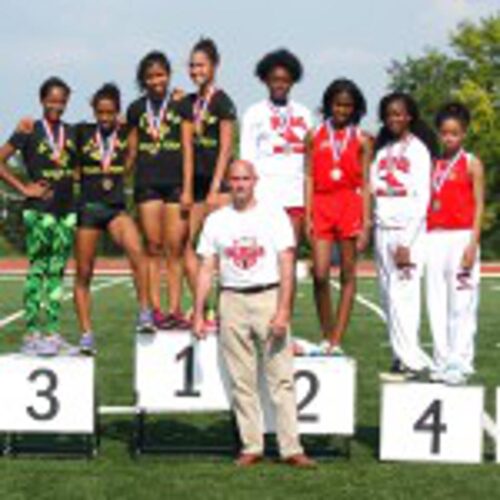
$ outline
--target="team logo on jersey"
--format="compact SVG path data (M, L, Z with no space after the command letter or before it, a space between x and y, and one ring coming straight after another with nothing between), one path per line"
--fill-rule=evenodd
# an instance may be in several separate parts
M241 269L246 270L250 269L255 266L259 258L263 257L265 253L264 248L258 245L256 238L244 237L233 241L233 245L225 250L226 257L230 258L234 264L236 266Z
M384 194L387 196L406 196L407 192L405 185L398 179L397 172L400 172L405 174L409 172L410 168L410 162L404 157L399 158L383 158L379 164L379 177L386 185L385 193L379 192L380 195Z

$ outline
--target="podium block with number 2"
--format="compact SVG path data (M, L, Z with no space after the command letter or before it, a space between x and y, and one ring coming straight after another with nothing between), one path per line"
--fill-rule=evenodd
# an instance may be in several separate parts
M14 354L0 356L0 433L48 433L93 434L95 425L94 376L94 360L88 357L71 356L44 358Z
M484 389L480 387L450 387L440 384L406 383L386 383L382 387L381 430L381 447L380 456L381 460L442 462L459 463L480 463L482 459L482 415L484 404Z

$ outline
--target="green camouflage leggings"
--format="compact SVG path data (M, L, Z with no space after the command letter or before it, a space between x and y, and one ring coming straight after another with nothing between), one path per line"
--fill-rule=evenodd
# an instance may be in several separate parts
M64 270L72 248L76 218L74 214L70 214L60 217L34 210L24 210L23 215L26 232L26 247L30 264L24 288L24 307L28 333L41 332L52 334L59 331L59 325L63 284L63 278ZM44 329L42 317L44 311L46 322Z

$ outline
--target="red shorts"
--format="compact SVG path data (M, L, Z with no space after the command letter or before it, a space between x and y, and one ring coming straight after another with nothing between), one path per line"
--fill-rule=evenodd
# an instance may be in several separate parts
M362 229L363 203L361 194L351 190L343 190L333 193L314 193L312 203L312 214L313 234L314 238L332 241L350 239L358 236Z
M285 210L292 222L296 221L301 222L305 219L305 207L301 206L297 206L299 207L286 207Z

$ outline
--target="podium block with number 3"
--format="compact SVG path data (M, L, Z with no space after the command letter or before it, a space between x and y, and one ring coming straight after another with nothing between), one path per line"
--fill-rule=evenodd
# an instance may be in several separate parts
M94 360L88 357L70 356L47 358L34 357L17 354L0 356L0 433L51 433L90 434L94 433L95 421L94 376Z
M484 402L484 389L480 387L450 387L440 384L406 383L387 383L382 386L381 431L381 445L380 456L381 460L442 462L459 463L480 463L482 459L483 442L482 417Z

